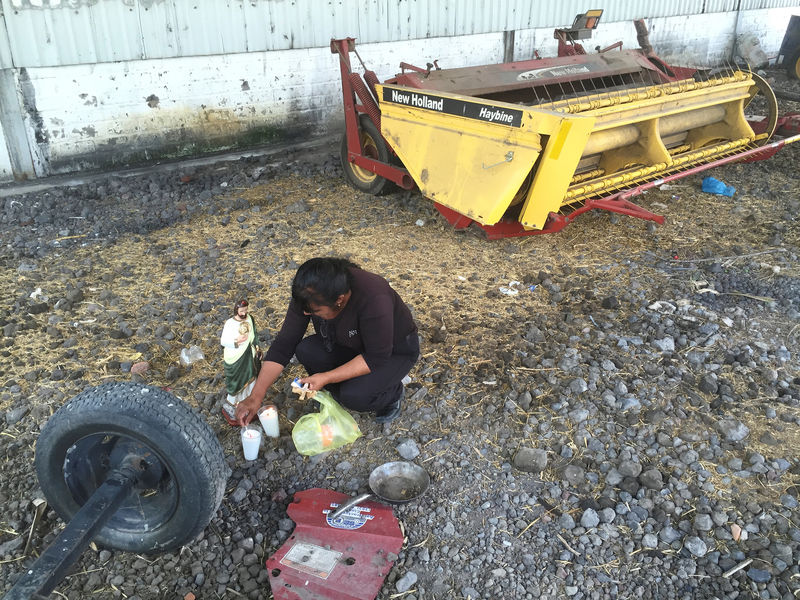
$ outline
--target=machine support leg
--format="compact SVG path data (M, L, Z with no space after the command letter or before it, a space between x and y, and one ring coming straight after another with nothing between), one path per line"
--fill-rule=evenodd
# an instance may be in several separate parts
M109 476L74 516L55 540L36 561L20 578L2 600L25 600L33 598L46 598L65 576L70 568L97 533L114 514L122 503L129 497L137 478L133 471L126 472L118 471Z

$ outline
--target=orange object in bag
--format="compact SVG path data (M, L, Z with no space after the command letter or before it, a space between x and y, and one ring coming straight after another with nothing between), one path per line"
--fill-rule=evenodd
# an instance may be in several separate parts
M356 422L350 414L335 401L329 392L323 390L315 393L314 400L320 403L320 412L305 415L298 420L292 431L292 438L299 453L308 456L335 449L353 442L362 434Z

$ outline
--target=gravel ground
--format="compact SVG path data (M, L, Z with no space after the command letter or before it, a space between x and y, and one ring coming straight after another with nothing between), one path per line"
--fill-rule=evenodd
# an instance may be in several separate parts
M668 216L662 227L604 213L586 215L560 234L489 242L473 232L454 233L418 193L398 193L375 199L343 185L335 142L321 146L228 162L95 176L85 183L7 195L0 202L2 280L0 414L3 465L0 480L0 590L5 591L64 526L51 510L33 536L31 557L21 556L39 489L32 467L37 432L55 409L86 387L117 378L167 387L199 409L219 435L231 470L225 500L203 536L174 553L146 556L91 547L57 589L54 598L271 598L264 561L287 539L294 525L285 512L294 492L318 486L352 494L364 490L371 468L388 460L411 459L428 469L434 483L420 500L394 507L408 539L378 598L796 598L800 593L800 434L800 308L798 143L765 162L726 166L712 175L738 187L733 199L701 193L699 176L644 195L640 203ZM292 422L312 408L288 392L294 366L269 398L280 407L282 436L264 447L258 461L244 462L236 435L216 414L223 387L218 335L236 297L250 296L265 345L280 325L293 272L304 259L321 254L343 255L389 278L414 311L422 332L423 356L413 371L402 418L384 427L356 414L364 436L348 447L310 459L296 454L289 434ZM206 359L185 367L177 359L182 348L201 347ZM143 361L149 370L132 375L132 366Z

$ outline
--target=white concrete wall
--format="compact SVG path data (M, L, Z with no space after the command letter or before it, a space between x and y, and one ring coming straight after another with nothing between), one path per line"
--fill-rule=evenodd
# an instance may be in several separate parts
M338 57L327 48L293 50L198 57L27 69L35 94L35 107L42 120L48 163L45 174L68 172L81 168L108 167L143 160L157 160L240 147L242 143L318 135L339 127L343 118ZM401 60L421 63L438 58L445 65L465 65L464 44L475 45L470 57L477 64L502 61L502 34L482 34L454 43L455 38L439 38L416 43L394 42L361 46L358 50L382 79L396 73Z
M55 67L29 68L25 71L28 127L39 129L28 137L33 155L42 158L35 165L37 176L94 168L106 168L257 144L271 139L304 138L340 128L342 117L338 58L326 47L319 48ZM696 66L712 64L731 57L736 34L756 32L766 53L776 54L790 15L799 11L790 9L770 9L728 13L647 19L651 42L658 54L669 64ZM363 59L383 80L397 73L400 60L423 66L435 58L443 68L499 62L503 56L503 33L466 36L370 44L358 48ZM515 32L515 59L531 58L535 49L542 56L554 56L556 47L552 28ZM601 23L593 39L583 41L588 51L622 40L626 49L638 47L633 23ZM0 163L0 178L5 173Z
M6 138L5 133L0 122L0 181L9 181L13 179L13 171L10 156L5 142Z
M758 39L762 49L772 60L777 57L789 20L792 15L800 15L800 4L794 8L778 8L762 10L744 11L738 13L737 34L754 34Z

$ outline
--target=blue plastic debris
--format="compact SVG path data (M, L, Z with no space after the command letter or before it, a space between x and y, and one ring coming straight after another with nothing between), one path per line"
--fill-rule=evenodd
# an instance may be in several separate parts
M732 197L736 191L735 187L727 185L724 183L712 177L705 177L702 182L702 191L714 194Z

